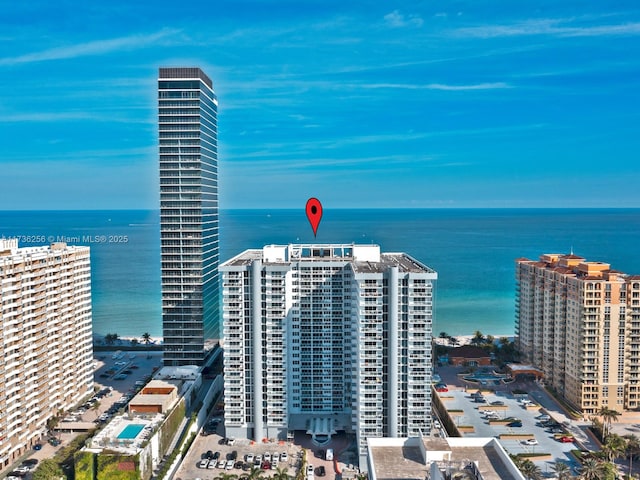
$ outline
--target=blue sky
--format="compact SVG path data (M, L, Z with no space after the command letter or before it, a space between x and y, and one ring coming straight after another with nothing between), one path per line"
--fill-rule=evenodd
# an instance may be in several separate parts
M0 0L0 131L0 209L71 209L158 208L156 87L158 66L200 66L211 76L219 101L219 138L220 204L222 208L302 208L310 195L321 199L325 208L376 207L640 207L640 4L635 1L344 1L326 0L282 1L232 0L179 2L114 0L109 2L51 1L12 2Z

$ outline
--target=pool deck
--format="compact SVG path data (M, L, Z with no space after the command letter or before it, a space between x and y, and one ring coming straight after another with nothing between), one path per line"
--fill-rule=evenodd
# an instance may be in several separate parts
M135 453L141 448L143 443L151 436L154 430L164 419L164 415L160 414L156 414L153 416L136 416L130 419L128 415L124 415L116 417L101 431L91 440L90 449L97 449L101 450L106 447L115 450L131 454ZM135 425L142 425L141 430L133 437L121 437L122 433L128 428Z

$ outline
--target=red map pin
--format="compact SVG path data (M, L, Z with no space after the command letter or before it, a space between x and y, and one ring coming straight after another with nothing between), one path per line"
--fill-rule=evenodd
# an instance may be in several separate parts
M306 214L309 221L312 227L315 237L317 233L317 229L322 217L322 206L320 202L317 198L310 198L306 204Z

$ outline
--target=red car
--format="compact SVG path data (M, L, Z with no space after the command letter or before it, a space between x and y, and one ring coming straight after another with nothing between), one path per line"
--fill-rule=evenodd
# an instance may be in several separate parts
M559 441L563 443L573 443L575 438L567 436L563 436L559 438Z
M448 392L448 388L446 387L436 387L436 392Z

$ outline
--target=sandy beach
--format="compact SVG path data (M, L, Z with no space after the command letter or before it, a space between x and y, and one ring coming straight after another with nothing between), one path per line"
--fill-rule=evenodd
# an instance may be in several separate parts
M475 336L476 335L453 335L451 336L457 340L457 346L469 345ZM484 334L484 337L493 336L495 340L494 339L495 344L499 342L500 338L506 337L509 341L513 342L515 338L513 334L496 335L492 334ZM441 338L435 335L434 336L434 340L435 344L440 345L451 346L451 344L447 338Z
M148 345L141 336L137 337L131 336L125 336L123 337L119 337L115 342L109 345L114 347L121 346L130 346L133 339L138 341L138 346L143 346L147 345L152 346L162 345L163 341L162 337L150 337ZM95 345L108 345L105 339L105 335L94 333L93 336L93 341Z

